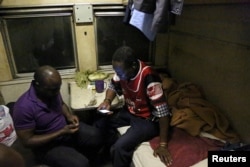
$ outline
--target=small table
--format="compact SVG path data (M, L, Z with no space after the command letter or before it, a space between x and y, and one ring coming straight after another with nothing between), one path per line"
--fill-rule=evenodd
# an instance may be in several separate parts
M96 93L94 89L90 88L81 88L78 86L77 86L76 82L69 82L70 101L70 106L72 110L85 110L94 109L96 108L102 103L105 98L106 90L103 91L105 92L100 93ZM112 102L111 108L112 107L116 108L120 107L122 103L123 103L122 98L116 97ZM92 103L91 105L91 100L95 100L95 103Z

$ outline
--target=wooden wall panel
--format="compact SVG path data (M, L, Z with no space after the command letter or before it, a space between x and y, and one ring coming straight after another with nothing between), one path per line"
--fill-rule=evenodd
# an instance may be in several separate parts
M249 73L250 69L250 35L249 31L250 27L250 12L246 12L250 5L242 5L196 5L184 6L182 15L176 18L176 25L171 27L169 51L169 67L172 75L182 81L190 81L198 84L204 88L207 97L209 101L217 106L228 118L233 126L239 133L246 142L250 143L249 125L250 117L250 103L248 102L250 97L250 77Z
M176 21L175 25L171 26L171 31L175 31L183 33L186 33L203 37L214 40L238 44L241 45L250 46L250 30L249 32L250 26L250 3L248 4L244 4L211 5L186 6L184 6L182 15L176 17Z

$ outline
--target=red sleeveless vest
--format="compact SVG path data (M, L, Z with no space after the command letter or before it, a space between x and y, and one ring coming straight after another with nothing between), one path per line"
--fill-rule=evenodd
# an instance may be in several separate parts
M126 105L127 105L129 111L133 114L144 118L148 118L151 114L150 107L149 99L147 93L147 85L145 85L145 76L151 74L155 74L151 67L147 66L142 62L140 60L140 67L139 71L136 76L129 81L127 81L121 80L120 82Z

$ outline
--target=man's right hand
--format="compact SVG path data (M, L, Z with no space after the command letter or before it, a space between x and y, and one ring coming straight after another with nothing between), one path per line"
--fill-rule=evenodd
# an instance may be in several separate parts
M112 115L113 113L113 111L111 111L110 110L111 106L111 104L109 102L105 101L103 101L99 106L97 109L97 111L101 112L99 111L102 110L109 110L110 112L105 113L107 115Z
M79 130L79 124L70 124L66 125L63 129L63 133L66 134L72 134Z
M104 101L98 106L97 110L103 110L101 109L110 110L111 105L108 101Z

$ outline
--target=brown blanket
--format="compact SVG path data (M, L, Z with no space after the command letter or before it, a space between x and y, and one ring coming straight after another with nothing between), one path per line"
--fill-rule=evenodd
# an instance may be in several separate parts
M237 134L233 131L227 119L213 106L210 103L203 99L197 98L184 98L179 100L178 105L179 106L184 108L177 109L175 108L172 110L173 114L173 116L171 120L171 126L173 126L181 128L185 130L190 134L194 136L196 136L200 134L201 131L206 132L211 134L219 138L231 143L235 143L239 142L239 138ZM184 101L188 101L188 105Z
M192 83L187 82L178 85L170 79L164 78L163 81L163 86L168 103L169 106L172 111L171 126L177 127L183 129L193 136L198 136L202 132L206 132L211 134L219 138L231 143L236 143L240 141L238 134L231 128L229 122L223 114L219 111L217 107L208 102L205 98L202 89L198 86ZM173 84L176 89L168 89L173 88Z

